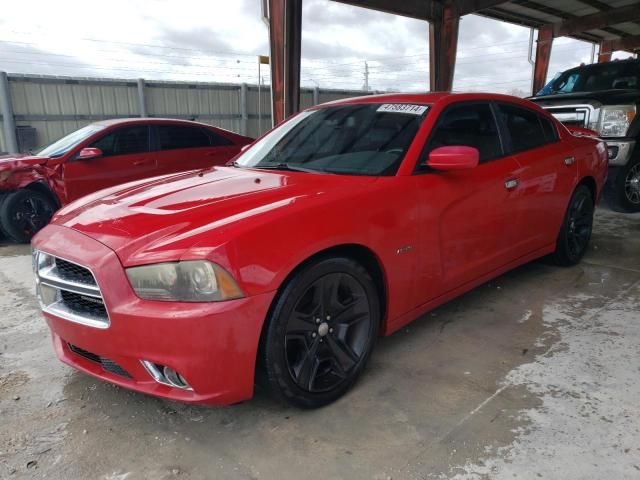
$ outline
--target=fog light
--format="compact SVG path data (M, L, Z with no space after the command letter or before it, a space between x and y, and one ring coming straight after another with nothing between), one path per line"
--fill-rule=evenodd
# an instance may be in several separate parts
M608 159L611 160L617 157L619 151L619 147L617 146L608 146Z
M169 367L158 364L145 360L141 360L141 363L154 380L158 383L173 387L191 391L193 390L186 380L175 370Z

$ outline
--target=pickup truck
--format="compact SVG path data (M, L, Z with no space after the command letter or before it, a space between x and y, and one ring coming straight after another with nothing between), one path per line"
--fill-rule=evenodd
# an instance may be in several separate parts
M595 131L599 137L607 143L609 164L608 180L604 192L605 199L613 210L624 212L640 212L640 118L637 114L640 106L640 59L627 59L580 66L559 73L535 96L529 99L548 111L560 121L572 130L589 129Z

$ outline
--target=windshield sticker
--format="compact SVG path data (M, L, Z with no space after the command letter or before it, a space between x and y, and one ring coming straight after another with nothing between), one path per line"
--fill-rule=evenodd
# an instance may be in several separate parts
M424 105L408 104L382 104L377 110L377 112L395 113L399 113L408 114L419 116L423 114L427 111L429 107Z

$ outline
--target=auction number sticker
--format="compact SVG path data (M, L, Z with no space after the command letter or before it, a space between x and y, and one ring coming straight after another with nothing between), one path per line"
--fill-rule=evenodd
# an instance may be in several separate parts
M419 116L423 114L427 111L429 107L424 105L408 104L382 104L377 110L377 112L396 113L401 113L414 115Z

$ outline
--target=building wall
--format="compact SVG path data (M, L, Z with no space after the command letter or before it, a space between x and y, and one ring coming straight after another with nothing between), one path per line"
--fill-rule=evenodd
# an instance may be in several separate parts
M37 130L37 143L40 148L85 125L101 119L135 117L141 115L137 80L62 77L8 74L9 87L16 126L31 126ZM243 119L241 85L234 84L145 81L143 90L147 116L191 119L255 137L260 135L271 127L270 111L271 106L269 86L264 86L259 90L257 85L246 85L246 123ZM333 90L321 90L317 92L320 103L365 94L361 91ZM302 89L301 94L301 109L314 105L314 89ZM7 151L4 132L0 129L0 151Z

